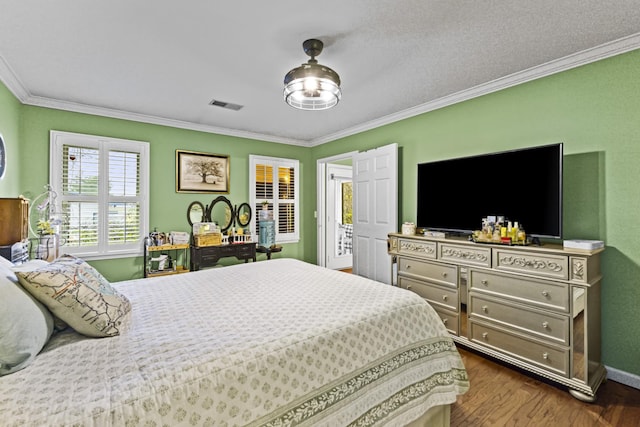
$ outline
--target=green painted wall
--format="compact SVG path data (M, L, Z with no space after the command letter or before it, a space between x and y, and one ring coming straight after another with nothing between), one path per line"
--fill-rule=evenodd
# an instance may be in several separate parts
M564 238L603 239L607 245L602 261L602 357L606 365L628 372L640 375L640 262L640 129L640 51L634 51L408 119L313 148L313 158L317 159L353 150L364 150L394 142L398 144L400 161L399 222L415 221L417 164L422 162L564 141ZM457 177L469 180L469 191L484 191L490 197L514 197L500 194L499 188L491 188L474 177Z
M235 204L248 198L248 157L250 153L299 159L301 163L301 243L286 246L284 254L311 262L316 260L316 222L313 216L316 202L316 159L352 151L368 149L394 142L399 144L400 174L399 221L414 221L416 205L416 165L420 162L558 142L565 142L565 190L564 225L566 238L603 239L608 245L603 257L602 318L602 357L606 365L640 376L640 311L638 307L640 300L640 240L636 235L640 225L640 166L640 80L637 76L640 65L640 50L541 79L312 148L303 148L27 106L17 106L15 99L0 86L0 133L19 139L21 176L4 179L19 180L8 187L0 181L0 197L13 197L20 193L38 194L48 179L48 132L52 129L150 141L152 158L151 213L150 224L161 229L187 229L186 208L192 200L208 201L200 194L175 194L175 148L231 155L231 199ZM140 258L92 263L111 280L121 280L140 276L142 267ZM468 177L471 191L483 191L502 198L497 189L482 187L474 177Z
M127 139L146 141L150 143L151 163L150 208L150 229L156 227L160 231L190 231L186 216L188 206L194 199L208 205L219 194L206 194L176 193L175 188L175 150L180 149L230 155L230 192L227 196L234 205L248 201L249 194L248 177L248 154L255 154L300 159L302 173L309 169L310 150L306 148L213 134L123 120L30 106L22 106L21 117L21 151L25 156L21 163L20 192L30 199L41 193L49 179L49 130L56 130L106 136ZM90 262L112 281L141 277L143 260L139 258L94 261ZM287 244L284 251L279 255L304 259L304 243ZM223 263L236 261L226 258ZM9 197L14 196L11 192L7 192Z

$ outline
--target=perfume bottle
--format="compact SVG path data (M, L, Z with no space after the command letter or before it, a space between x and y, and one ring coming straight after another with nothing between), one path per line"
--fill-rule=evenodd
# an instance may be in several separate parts
M512 241L516 242L518 241L517 236L519 229L518 221L515 221L511 231L510 237L512 238Z
M520 225L517 232L517 241L524 244L526 241L526 234L524 229L522 225L520 223Z

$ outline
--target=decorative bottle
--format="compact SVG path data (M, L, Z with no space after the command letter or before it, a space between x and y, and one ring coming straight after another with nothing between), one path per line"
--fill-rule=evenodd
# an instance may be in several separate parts
M526 241L526 234L524 229L522 225L520 224L517 234L517 241L524 244Z
M515 221L511 231L510 237L512 238L512 241L516 242L518 241L517 236L519 228L518 222L516 221Z

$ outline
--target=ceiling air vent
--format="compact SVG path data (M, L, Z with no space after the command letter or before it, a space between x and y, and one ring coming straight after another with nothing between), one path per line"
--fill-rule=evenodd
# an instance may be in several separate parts
M209 104L210 105L223 108L230 109L236 111L240 110L244 106L240 105L226 102L213 99Z

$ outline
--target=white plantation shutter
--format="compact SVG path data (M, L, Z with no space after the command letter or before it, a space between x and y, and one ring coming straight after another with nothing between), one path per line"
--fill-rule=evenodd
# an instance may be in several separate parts
M100 174L99 165L100 156L98 148L67 145L62 144L62 188L60 192L53 184L53 189L59 193L59 199L62 203L62 211L63 219L60 231L67 248L90 247L97 247L98 241L99 208L98 193L98 178ZM54 169L60 167L59 162Z
M62 213L61 237L64 243L64 252L82 256L86 258L104 258L141 255L143 238L147 233L149 143L62 132L51 131L51 185L57 193L57 211Z
M255 183L255 198L260 199L259 204L262 205L261 201L269 201L271 210L272 207L274 190L273 181L273 166L262 163L258 163L251 168L255 170L255 178L251 181ZM253 204L255 208L259 207L255 204Z
M250 201L255 213L254 218L254 233L259 234L259 212L262 208L262 202L267 200L269 209L273 214L276 227L276 243L283 243L297 242L299 238L299 161L297 160L250 155Z
M288 235L294 233L297 228L297 221L295 221L297 210L295 186L296 181L295 174L295 168L291 166L278 166L278 210L277 233L284 235Z
M138 178L140 174L140 154L135 152L109 151L109 227L108 239L109 245L118 245L124 243L139 242L140 232L140 183Z

